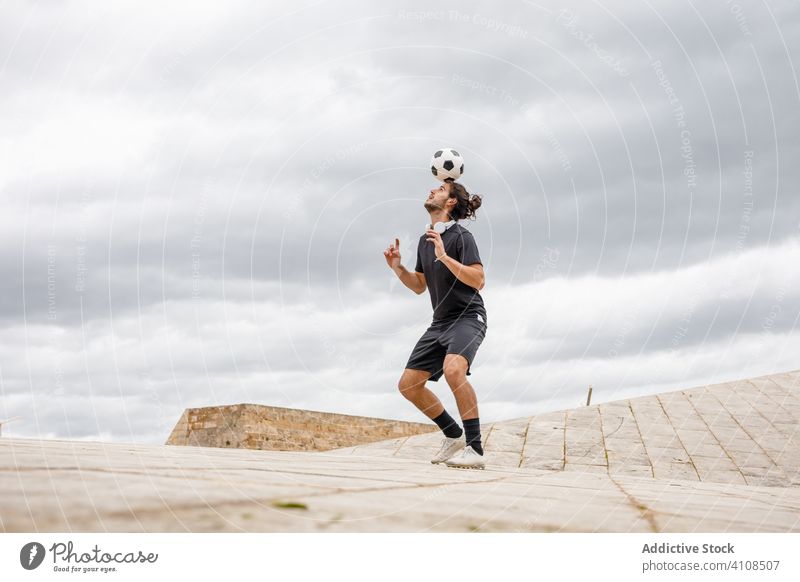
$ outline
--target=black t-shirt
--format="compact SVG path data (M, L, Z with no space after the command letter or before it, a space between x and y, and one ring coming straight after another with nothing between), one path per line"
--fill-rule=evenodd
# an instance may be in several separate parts
M481 316L486 322L486 310L479 291L459 281L446 265L436 259L434 243L428 241L424 233L419 240L415 271L424 273L433 309L433 323L448 322L463 316ZM446 254L466 266L477 263L482 263L474 237L467 229L456 223L449 227L441 235Z

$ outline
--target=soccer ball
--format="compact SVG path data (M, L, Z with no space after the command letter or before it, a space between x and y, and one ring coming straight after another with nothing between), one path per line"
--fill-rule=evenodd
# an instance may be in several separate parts
M462 157L456 150L449 148L442 148L434 153L431 162L431 173L438 179L442 181L451 179L456 180L460 178L464 171L464 162Z

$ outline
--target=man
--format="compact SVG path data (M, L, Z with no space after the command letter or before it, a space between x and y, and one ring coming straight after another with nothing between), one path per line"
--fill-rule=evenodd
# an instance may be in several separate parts
M487 325L486 311L479 291L484 287L484 271L473 235L457 221L473 217L481 204L481 196L470 196L463 186L453 181L446 181L438 188L431 190L424 206L431 216L426 232L419 239L415 272L410 272L402 266L398 239L383 252L387 263L406 287L421 295L428 288L433 308L433 321L414 347L398 385L400 392L436 424L444 434L440 449L431 461L453 467L483 469L485 465L481 440L477 400L474 389L467 380L474 357L485 336ZM425 386L426 380L437 381L443 374L454 394L463 426L463 430L446 411L437 396Z

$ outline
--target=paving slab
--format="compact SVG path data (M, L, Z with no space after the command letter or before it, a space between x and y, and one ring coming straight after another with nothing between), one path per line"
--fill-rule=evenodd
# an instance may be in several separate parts
M372 531L625 532L789 532L800 531L800 436L796 427L800 412L800 371L617 401L482 425L488 467L482 471L456 469L428 462L442 440L439 432L408 436L327 451L266 451L224 448L0 438L0 531L124 531L141 532Z

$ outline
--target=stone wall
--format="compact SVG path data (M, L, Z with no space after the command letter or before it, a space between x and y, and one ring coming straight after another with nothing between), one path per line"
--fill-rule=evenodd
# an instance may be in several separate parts
M439 429L434 423L418 423L252 404L233 405L186 409L165 444L173 445L291 451L323 451L400 437L432 432Z

